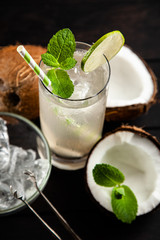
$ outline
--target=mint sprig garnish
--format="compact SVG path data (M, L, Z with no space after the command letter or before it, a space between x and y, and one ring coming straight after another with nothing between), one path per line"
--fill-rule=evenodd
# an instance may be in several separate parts
M67 72L60 69L52 69L54 70L50 70L47 75L51 81L52 82L51 86L52 88L52 92L57 95L63 97L61 98L66 98L66 96L70 96L70 93L72 93L74 89L74 86L67 73Z
M72 82L68 74L65 70L68 70L74 67L76 63L76 61L73 57L76 45L74 36L70 29L66 28L65 29L59 30L50 40L47 46L47 52L41 55L42 59L43 62L48 66L52 67L52 69L48 71L47 75L51 81L52 82L51 87L52 85L52 92L57 95L64 98L69 98L72 94L74 90L74 87Z
M138 208L137 200L134 194L131 189L128 186L124 185L120 185L124 182L125 178L122 172L120 171L116 168L108 164L97 164L94 168L92 172L93 173L93 177L96 183L101 186L108 187L113 187L111 197L111 202L112 208L114 213L118 219L125 223L131 223L136 217L137 212Z
M41 55L42 61L48 66L50 66L54 68L58 68L60 64L59 63L57 60L52 54L49 53L45 53Z

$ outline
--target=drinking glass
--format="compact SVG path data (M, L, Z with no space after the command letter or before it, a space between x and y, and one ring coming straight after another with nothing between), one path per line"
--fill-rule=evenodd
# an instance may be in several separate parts
M68 72L75 86L75 92L71 98L65 99L55 95L45 86L41 80L39 80L39 90L40 112L40 118L41 128L48 141L52 154L52 162L54 166L63 169L74 170L84 167L87 157L91 149L97 141L101 138L104 121L106 105L106 101L109 84L110 72L110 66L108 61L102 66L90 73L84 73L81 69L80 63L85 53L91 46L88 44L81 42L76 42L75 58L77 62L76 66ZM40 66L46 74L49 68L48 67L41 61Z

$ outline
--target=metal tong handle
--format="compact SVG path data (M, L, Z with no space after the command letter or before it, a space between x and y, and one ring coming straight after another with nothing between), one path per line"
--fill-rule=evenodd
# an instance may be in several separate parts
M36 188L40 194L45 200L49 205L53 211L54 211L61 222L65 228L72 236L75 240L82 240L75 232L70 226L68 223L62 216L58 211L48 199L39 188L37 184L37 182L35 176L31 171L27 170L23 173L29 176L29 180L31 180L34 184Z
M62 238L48 225L40 216L30 205L22 196L18 196L17 191L14 191L13 193L13 189L11 185L10 187L11 191L16 199L20 200L34 213L38 218L46 227L53 235L55 237L57 238L55 239L62 240Z

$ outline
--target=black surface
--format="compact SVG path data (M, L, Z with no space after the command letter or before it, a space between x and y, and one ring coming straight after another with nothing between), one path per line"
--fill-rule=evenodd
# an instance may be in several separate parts
M46 46L48 41L55 32L64 27L69 27L74 33L77 40L91 43L107 32L118 29L123 33L126 39L126 43L130 46L144 58L157 76L160 85L160 1L130 0L96 0L75 1L73 0L63 1L59 0L33 1L28 0L19 2L13 1L1 1L0 6L0 46L14 44L18 42L24 44L36 44ZM86 190L84 176L84 170L80 170L72 172L64 171L53 168L49 181L44 191L47 196L56 207L80 236L84 240L102 240L109 239L140 240L160 240L160 210L154 211L146 215L139 217L130 225L121 223L111 214L108 215L99 209L90 198ZM13 215L0 217L0 239L6 240L10 239L25 240L29 240L41 239L46 240L53 239L50 233L46 230L35 216L27 209ZM160 140L160 107L158 103L150 109L148 113L131 121L127 121L128 124L142 127ZM62 236L63 240L71 239L65 232L58 222L56 218L44 201L39 197L32 205L49 224ZM104 127L105 131L118 126L122 123L110 123Z

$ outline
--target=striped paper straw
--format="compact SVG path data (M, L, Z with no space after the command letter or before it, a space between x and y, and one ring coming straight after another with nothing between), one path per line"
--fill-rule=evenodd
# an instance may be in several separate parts
M33 70L43 82L46 86L51 85L50 79L47 76L37 64L33 59L31 56L24 47L24 46L21 45L17 47L17 51Z

